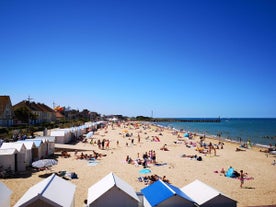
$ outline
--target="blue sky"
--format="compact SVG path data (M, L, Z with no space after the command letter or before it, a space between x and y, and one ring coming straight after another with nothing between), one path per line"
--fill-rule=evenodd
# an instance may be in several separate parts
M86 109L107 115L112 114L121 114L127 116L152 116L156 117L276 117L276 1L270 0L224 0L128 0L113 1L101 0L66 1L54 0L25 1L4 0L0 2L0 65L1 74L0 95L10 95L13 105L30 97L35 101L53 106L53 102L59 105L81 110Z

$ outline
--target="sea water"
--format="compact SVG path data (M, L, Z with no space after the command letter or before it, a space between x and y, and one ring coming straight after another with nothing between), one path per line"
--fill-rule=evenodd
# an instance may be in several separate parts
M220 137L224 139L228 139L233 141L244 142L250 140L251 143L259 145L271 145L269 144L276 145L276 118L222 118L220 122L159 122L155 124L167 127L174 128L174 129L187 131L195 133L204 134L208 136L211 136L219 138Z

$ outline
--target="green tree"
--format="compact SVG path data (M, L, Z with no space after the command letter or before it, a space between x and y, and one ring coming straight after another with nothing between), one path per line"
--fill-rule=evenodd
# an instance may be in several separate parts
M35 120L37 118L35 114L34 114L26 107L23 107L16 109L14 112L17 119L24 123L28 123L29 121L27 120Z

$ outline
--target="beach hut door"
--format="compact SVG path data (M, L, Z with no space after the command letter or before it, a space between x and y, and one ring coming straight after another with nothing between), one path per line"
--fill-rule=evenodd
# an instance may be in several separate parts
M18 171L17 160L18 160L17 153L15 155L15 160L14 164L15 166L14 167L16 173Z

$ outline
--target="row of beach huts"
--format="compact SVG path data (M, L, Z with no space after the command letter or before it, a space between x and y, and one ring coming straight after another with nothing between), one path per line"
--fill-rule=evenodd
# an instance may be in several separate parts
M75 205L75 194L76 186L68 180L65 180L57 175L53 174L31 187L25 193L17 202L13 207L32 207L36 206L59 207L73 207L77 206L96 207L112 207L116 206L121 207L151 207L155 206L168 207L220 207L237 207L237 202L201 181L197 180L181 188L172 185L159 180L141 190L141 192L135 192L134 188L111 171L110 173L94 184L87 190L87 197L83 204ZM10 197L12 193L4 184L0 182L0 207L10 207Z
M89 131L94 131L104 123L102 122L88 122L83 125L76 127L67 128L61 129L45 130L43 133L44 136L38 136L34 138L29 139L19 140L15 142L0 142L0 171L9 170L13 172L24 172L28 166L31 166L32 162L36 161L40 159L46 158L54 154L55 150L55 143L63 144L70 143L74 139L86 134Z

